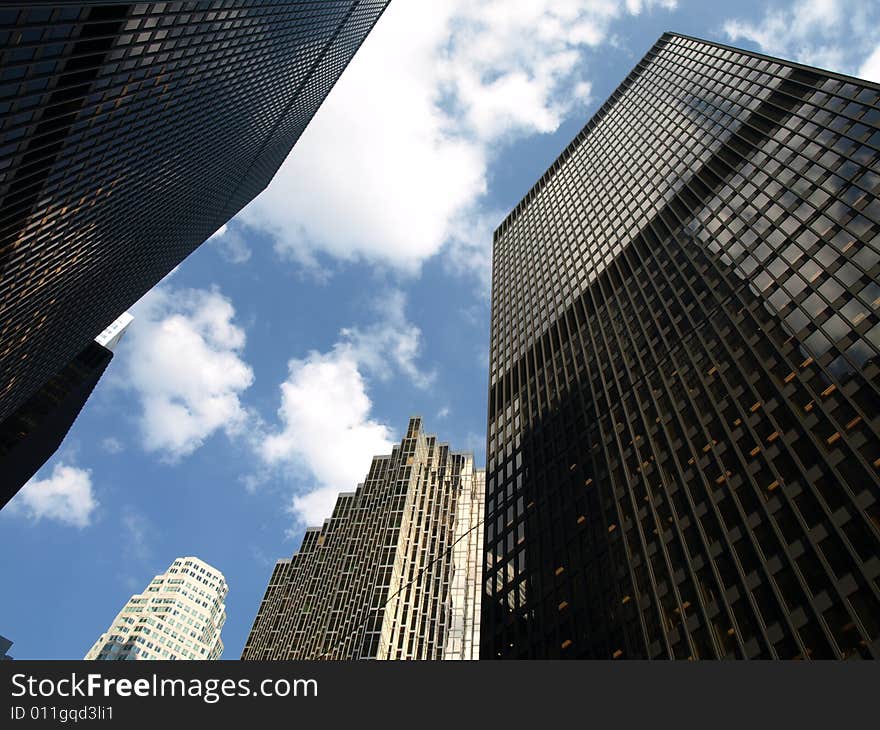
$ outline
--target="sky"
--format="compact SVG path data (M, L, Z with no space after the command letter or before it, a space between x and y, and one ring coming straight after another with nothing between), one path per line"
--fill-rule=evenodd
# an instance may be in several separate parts
M699 0L393 0L265 192L207 241L130 310L136 316L106 373L58 452L0 514L0 633L15 642L11 654L20 659L81 659L129 598L179 556L195 555L223 572L229 585L224 659L238 659L276 560L296 552L305 527L319 524L330 513L337 493L354 489L367 473L372 455L390 452L412 415L421 415L427 430L485 464L491 233L664 31L676 31L880 81L880 0L810 0L722 3Z

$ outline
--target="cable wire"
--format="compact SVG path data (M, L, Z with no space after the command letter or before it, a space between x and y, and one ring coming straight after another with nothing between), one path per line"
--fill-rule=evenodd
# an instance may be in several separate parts
M446 556L450 550L454 548L456 544L476 529L484 524L485 516L455 540L439 555L426 564L409 582L402 586L392 594L388 596L384 603L375 610L378 612L385 608L391 601L397 595L421 578L425 571L435 563ZM345 642L365 626L365 625L373 616L368 615L364 620L353 628L338 644L317 657L318 660L327 658L330 653L341 646ZM368 611L369 615L373 611Z

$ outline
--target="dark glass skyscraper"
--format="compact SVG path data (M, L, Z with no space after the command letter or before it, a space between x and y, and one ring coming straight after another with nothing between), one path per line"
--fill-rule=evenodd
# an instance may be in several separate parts
M113 352L92 341L81 353L51 378L12 415L0 425L0 508L2 508L57 450L97 384L113 356Z
M52 377L9 417L0 423L0 509L9 501L58 449L95 388L114 355L113 348L123 335L132 318L127 311L95 340L91 342L70 362Z
M73 359L102 330L266 186L386 6L388 0L225 0L126 3L101 1L37 2L0 5L0 422Z
M488 439L486 553L481 652L484 657L660 658L819 658L880 656L880 284L880 86L863 81L683 36L664 34L495 233Z
M478 659L484 472L475 470L472 455L455 453L422 430L421 419L412 418L403 440L386 456L374 457L366 479L355 492L340 494L332 515L321 528L307 529L299 552L276 564L242 655L243 660L333 659Z
M0 636L0 660L12 660L12 657L8 653L8 652L14 642L11 641L2 636Z

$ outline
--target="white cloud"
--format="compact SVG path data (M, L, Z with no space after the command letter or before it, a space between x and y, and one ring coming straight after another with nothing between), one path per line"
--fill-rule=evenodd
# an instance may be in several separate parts
M307 523L314 524L330 514L338 492L353 489L363 479L372 457L390 450L392 433L389 427L370 418L371 402L355 357L349 348L342 347L325 354L311 352L305 359L289 361L289 378L281 386L282 399L278 414L283 429L266 437L258 449L268 465L287 464L293 466L303 477L315 479L318 486L307 493L295 496L291 508Z
M787 5L777 5L768 9L760 21L730 19L724 23L724 32L732 42L746 40L757 44L764 53L843 73L865 76L864 63L867 73L872 73L868 57L878 49L877 27L880 23L880 10L876 3L866 3L861 0L797 0Z
M486 212L481 209L489 164L500 145L524 136L554 131L568 114L587 103L591 87L585 74L587 53L609 39L613 21L651 6L674 7L675 2L616 2L609 0L449 0L441 3L395 0L371 33L267 190L243 212L240 220L274 234L277 251L305 265L318 265L321 253L341 260L364 259L411 272L453 240L471 242L452 251L462 269L484 274L491 237L464 235Z
M9 504L8 509L14 513L22 514L35 521L43 519L51 520L79 528L87 527L91 522L92 513L98 508L98 503L94 496L90 470L69 466L58 461L49 477L42 479L34 477L23 487Z
M652 5L656 5L665 9L670 10L674 9L678 6L676 0L659 0L655 3L643 0L626 0L627 11L634 16L640 14L643 9Z
M112 436L104 438L101 442L101 446L107 453L114 454L120 453L124 450L124 446L120 440Z
M880 45L879 43L869 57L863 62L856 75L864 79L872 81L876 83L880 83Z
M124 357L127 384L136 390L141 406L140 424L144 448L173 461L191 453L218 429L235 436L248 418L239 396L253 383L253 372L241 356L245 341L244 330L233 323L235 311L230 301L217 290L179 289L160 287L150 292L133 308L137 318L130 327Z
M335 486L320 487L308 492L294 496L288 508L288 513L294 516L297 522L310 526L318 526L331 515L341 490ZM287 533L289 537L295 536L299 531L292 527ZM361 475L361 479L366 471L366 466ZM354 491L354 486L347 491ZM390 445L386 450L390 451Z
M457 274L475 276L482 290L482 300L488 301L491 288L491 243L495 229L507 213L499 210L475 210L468 211L466 216L460 217L452 222L446 244L447 255L442 259L446 268Z
M121 521L123 532L123 549L126 556L129 560L135 560L139 562L145 562L151 557L152 551L149 542L149 536L152 530L152 526L147 518L130 507L125 507Z
M284 471L309 487L292 498L290 510L301 523L318 524L331 513L339 491L353 491L366 474L373 456L390 452L394 435L393 430L373 416L366 375L387 380L395 372L402 374L418 387L426 387L434 380L434 372L424 372L417 363L421 345L421 331L405 317L405 298L399 291L393 290L375 304L378 321L369 327L342 329L340 338L330 350L324 353L312 351L304 358L290 360L288 378L282 384L277 428L266 428L252 444L266 469ZM268 476L264 473L244 480L251 490Z
M437 419L446 419L450 415L451 411L450 406L444 406L439 409L437 415Z
M251 258L252 252L246 240L240 225L231 222L224 225L208 238L208 242L213 242L220 254L227 262L235 264L245 263Z
M376 302L375 308L381 318L379 322L368 328L346 328L341 331L342 340L337 346L350 351L354 360L364 367L369 373L386 381L392 374L391 366L395 366L419 388L426 388L434 382L437 374L433 371L422 371L416 362L421 350L422 338L420 329L408 321L405 315L406 296L400 290L391 290Z

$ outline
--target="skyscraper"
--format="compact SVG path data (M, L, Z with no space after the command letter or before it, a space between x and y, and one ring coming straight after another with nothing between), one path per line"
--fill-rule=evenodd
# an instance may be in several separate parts
M340 494L332 515L321 528L307 529L299 552L276 564L241 658L254 660L313 659L478 659L484 472L474 469L473 456L454 452L423 431L420 418L412 418L402 442L387 456L375 456L366 479L354 493Z
M117 317L266 186L386 6L388 0L329 0L318 2L267 0L212 0L135 3L90 0L67 2L38 1L0 6L0 290L0 421L7 418Z
M133 318L126 311L71 361L52 377L9 417L0 423L0 509L4 506L58 449L84 406L113 357L113 350Z
M880 656L880 359L880 199L880 88L876 84L676 34L664 34L495 232L487 468L486 560L482 631L482 657L689 658L820 658Z
M13 658L8 654L9 650L12 646L13 642L10 640L0 635L0 660L12 660Z
M105 633L103 633L85 656L85 660L212 660L219 659L223 652L221 631L226 620L225 600L229 589L222 573L196 557L182 557L175 560L165 573L155 576L144 592L131 597Z

